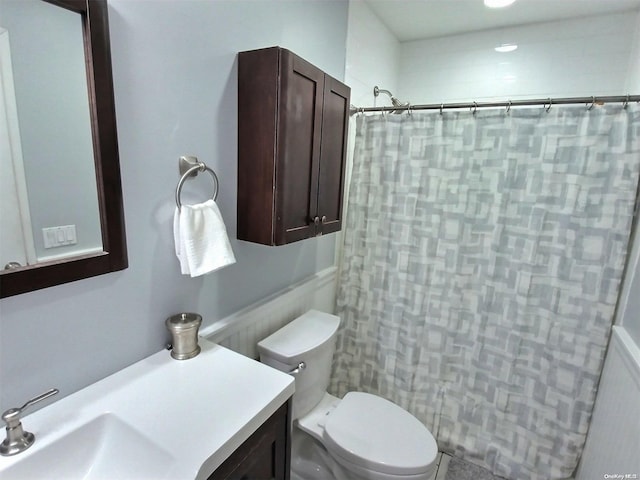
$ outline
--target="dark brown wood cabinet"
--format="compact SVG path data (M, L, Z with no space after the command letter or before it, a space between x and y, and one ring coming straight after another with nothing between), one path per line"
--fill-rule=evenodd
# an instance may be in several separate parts
M238 189L237 234L238 239L269 245L282 245L318 235L335 232L341 229L350 93L350 88L293 53L280 47L240 52L238 62Z
M290 425L288 413L290 403L286 403L261 426L210 476L207 480L290 480Z

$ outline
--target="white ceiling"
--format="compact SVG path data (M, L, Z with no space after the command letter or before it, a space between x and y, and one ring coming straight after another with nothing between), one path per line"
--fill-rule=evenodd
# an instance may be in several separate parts
M482 0L364 0L400 41L405 41L496 28L603 14L640 9L640 0L518 0L510 6L502 9L490 9L485 7Z

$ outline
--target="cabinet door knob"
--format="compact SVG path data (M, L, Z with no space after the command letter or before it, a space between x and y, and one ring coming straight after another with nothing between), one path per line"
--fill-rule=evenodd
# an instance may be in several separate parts
M326 215L323 215L321 219L321 223L323 224L325 223L327 218Z
M320 225L321 220L319 216L315 216L313 220L314 222L314 232L316 236L318 236L322 235L322 229Z

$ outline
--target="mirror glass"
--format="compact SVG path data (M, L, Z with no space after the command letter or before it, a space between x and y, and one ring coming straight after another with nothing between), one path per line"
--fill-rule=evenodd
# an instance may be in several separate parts
M94 162L89 97L85 65L82 16L75 12L38 0L2 0L2 14L0 40L3 111L1 117L2 138L7 138L0 149L0 179L11 188L3 188L0 210L0 268L12 262L27 265L103 250Z
M126 246L111 69L107 7L106 0L0 0L0 179L0 298L127 268Z

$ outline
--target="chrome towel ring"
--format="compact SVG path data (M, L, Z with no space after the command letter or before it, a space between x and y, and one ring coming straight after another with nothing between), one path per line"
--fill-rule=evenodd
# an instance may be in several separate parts
M182 187L187 178L196 176L200 172L207 171L212 177L214 185L214 192L212 198L215 202L217 198L219 189L219 181L215 172L204 163L197 160L197 157L191 156L181 156L179 162L179 170L182 175L177 185L175 195L176 204L179 211L182 205L180 198Z

